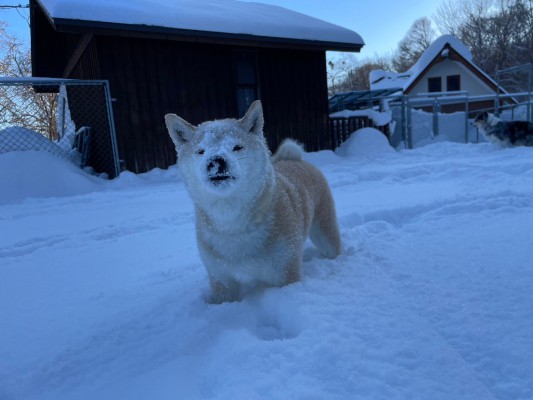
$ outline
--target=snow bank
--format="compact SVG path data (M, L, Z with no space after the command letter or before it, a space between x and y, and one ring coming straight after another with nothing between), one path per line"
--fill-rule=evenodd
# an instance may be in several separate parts
M50 140L41 134L26 128L19 126L11 126L0 130L0 154L15 151L26 151L30 150L39 151L44 151L70 161L79 166L81 156L77 150L72 148L75 132L71 128L68 133L60 140L56 142Z
M372 120L375 126L383 126L391 122L392 118L392 114L391 111L386 111L380 112L369 109L364 110L344 110L331 114L330 117L336 117L347 118L361 116L365 116Z
M49 140L49 139L38 133L20 126L12 126L7 128L0 130L0 154L10 151L41 150L47 151L52 154L59 154L64 151L56 144Z
M89 175L68 161L44 151L15 151L0 155L0 204L17 202L27 198L62 197L79 195L102 189L103 185L103 180ZM47 138L42 139L54 146Z
M347 141L341 144L341 146L334 152L338 155L344 157L352 157L358 159L367 159L394 154L395 150L389 145L387 137L381 132L375 128L367 127L358 130L351 134Z
M468 136L468 143L486 142L482 135L478 135L474 126L469 122L465 121L465 112L447 113L438 113L438 131L434 132L434 114L420 110L411 109L411 130L413 147L420 147L439 142L447 142L466 143L466 137ZM400 147L405 145L402 142Z
M333 151L329 150L323 150L321 151L308 153L304 153L303 159L308 162L318 167L329 164L339 162L338 157Z

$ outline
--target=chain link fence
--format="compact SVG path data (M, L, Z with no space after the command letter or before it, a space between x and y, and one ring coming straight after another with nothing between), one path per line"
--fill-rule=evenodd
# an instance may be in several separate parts
M478 112L487 111L495 114L505 121L527 121L532 122L533 98L531 92L496 94L477 96L469 96L465 90L461 92L424 93L402 97L400 101L395 101L388 103L393 113L393 119L399 122L396 126L397 132L392 136L391 145L396 147L403 141L406 148L410 149L439 140L445 140L466 143L476 143L480 141L486 141L472 122ZM453 110L444 110L451 105Z
M107 81L86 81L31 78L0 78L0 153L15 151L46 151L74 163L82 168L90 167L96 174L104 174L110 178L116 178L120 172L110 95Z

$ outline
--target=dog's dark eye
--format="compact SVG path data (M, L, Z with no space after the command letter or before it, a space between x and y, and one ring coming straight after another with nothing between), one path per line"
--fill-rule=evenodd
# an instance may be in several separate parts
M201 155L202 155L206 152L205 151L204 149L200 149L196 151L196 154Z
M243 146L239 145L235 145L233 149L233 151L239 151L243 149Z

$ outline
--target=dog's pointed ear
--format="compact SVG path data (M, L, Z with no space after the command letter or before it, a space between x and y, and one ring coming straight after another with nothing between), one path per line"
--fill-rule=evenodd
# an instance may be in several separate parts
M487 119L489 115L490 114L486 111L484 111L482 115L484 119Z
M165 114L165 121L168 132L174 144L177 148L187 142L193 137L196 127L186 121L175 114Z
M255 100L250 106L243 118L239 121L243 129L251 133L258 135L263 135L263 127L264 123L263 112L262 106L260 100Z

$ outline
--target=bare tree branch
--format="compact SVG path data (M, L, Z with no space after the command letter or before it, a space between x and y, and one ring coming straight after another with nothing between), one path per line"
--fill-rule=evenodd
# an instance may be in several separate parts
M56 124L57 95L46 93L37 93L32 86L27 85L23 86L0 86L0 123L4 125L20 125L40 133L54 140L58 140L57 122ZM20 40L7 32L7 23L0 21L0 76L11 77L31 77L31 58L29 49L25 48Z

